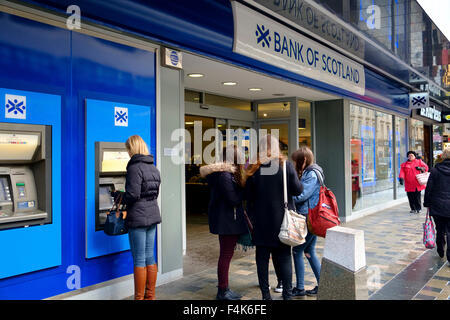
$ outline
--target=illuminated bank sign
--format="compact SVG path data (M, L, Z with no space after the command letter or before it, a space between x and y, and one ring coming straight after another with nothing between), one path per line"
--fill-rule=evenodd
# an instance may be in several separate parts
M441 122L442 119L440 110L435 109L435 107L430 107L426 108L421 108L420 111L420 116L426 117L426 118L440 122Z
M365 95L365 75L363 66L319 44L264 16L237 2L233 2L233 6L235 29L234 44L233 51L238 53L275 66L361 95Z

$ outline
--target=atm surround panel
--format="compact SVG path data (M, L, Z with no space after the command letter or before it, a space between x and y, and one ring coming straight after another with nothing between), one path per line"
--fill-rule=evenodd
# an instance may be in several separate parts
M28 149L27 154L23 159L8 158L0 159L0 230L27 226L47 224L52 222L51 197L51 126L7 123L0 123L0 132L3 136L8 135L21 137L32 136L38 136L36 150L32 154Z

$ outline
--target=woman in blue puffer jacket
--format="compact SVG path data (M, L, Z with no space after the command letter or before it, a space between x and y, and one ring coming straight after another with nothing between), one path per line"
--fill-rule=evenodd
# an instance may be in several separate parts
M314 156L311 150L307 146L302 146L292 154L292 160L294 161L297 173L304 188L301 194L293 197L296 205L297 212L307 217L309 209L314 208L318 203L319 199L321 180L323 184L324 177L322 168L314 163ZM313 271L318 285L320 275L320 262L316 255L315 247L317 236L308 232L305 243L292 248L297 283L291 292L295 296L316 295L319 287L315 286L312 290L305 290L304 285L304 272L305 268L303 258L303 254L306 256Z

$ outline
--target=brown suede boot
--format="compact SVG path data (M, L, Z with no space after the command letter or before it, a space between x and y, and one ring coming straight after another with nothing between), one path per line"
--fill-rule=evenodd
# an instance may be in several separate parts
M157 264L153 264L146 267L147 275L146 289L145 296L144 300L155 300L155 289L157 277Z
M147 274L146 267L134 267L134 278L135 296L134 300L144 300L145 288L146 284Z

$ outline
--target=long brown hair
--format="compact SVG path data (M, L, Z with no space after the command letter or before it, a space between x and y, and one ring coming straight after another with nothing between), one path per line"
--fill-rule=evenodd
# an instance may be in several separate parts
M224 163L225 162L231 163L235 169L233 173L235 181L240 187L244 187L245 183L243 177L243 171L242 156L243 156L241 150L235 145L230 144L223 148L222 153ZM232 159L230 159L231 157L232 155Z
M305 169L309 166L314 163L314 156L310 148L306 146L302 146L292 154L291 157L295 164L295 169L300 178L301 177L304 170ZM304 168L303 164L305 164Z
M252 176L259 169L262 164L261 159L262 161L265 156L267 159L271 158L273 159L278 158L280 165L286 160L285 156L281 153L279 140L271 135L269 133L268 135L261 137L259 141L258 150L258 154L256 163L250 164L245 172L244 181L244 185L247 178ZM275 151L274 154L272 154L272 151Z

